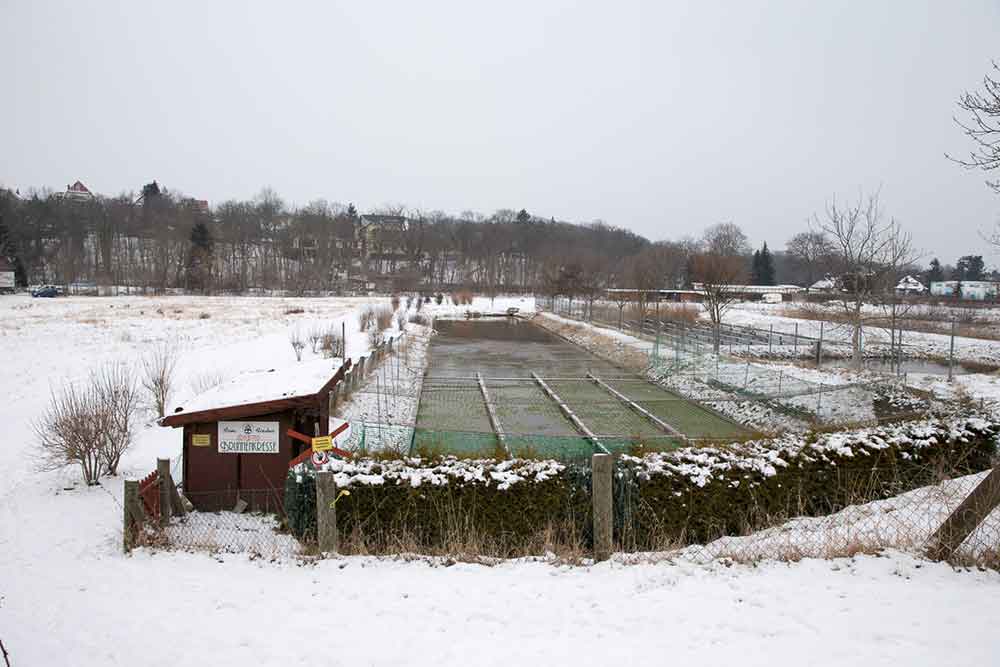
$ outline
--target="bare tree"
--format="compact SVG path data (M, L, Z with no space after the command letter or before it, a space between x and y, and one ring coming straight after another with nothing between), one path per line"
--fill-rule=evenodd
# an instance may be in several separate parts
M747 255L750 251L749 243L747 237L740 227L733 222L714 224L706 229L702 237L701 246L705 252L719 256L740 256Z
M864 306L886 290L895 288L895 283L888 284L899 267L912 262L912 248L909 237L904 234L894 219L884 222L878 192L867 197L861 196L853 204L841 205L834 199L827 207L825 219L813 218L816 229L829 235L835 247L835 260L842 270L839 302L844 316L852 330L852 356L854 369L861 370L865 327L878 317L866 314Z
M167 341L156 346L143 357L141 363L143 375L142 384L148 395L153 408L160 418L164 417L169 400L173 394L175 383L174 378L179 355L176 347Z
M719 353L721 334L721 327L725 313L731 305L739 299L739 293L734 287L746 280L746 270L744 258L737 255L722 254L709 250L691 256L690 265L690 273L695 288L702 291L704 300L703 304L709 315L714 329L713 348L715 352Z
M794 261L797 266L806 279L806 291L816 282L817 278L829 272L831 268L831 258L834 253L834 248L829 238L823 232L810 230L796 234L786 243L786 251Z
M961 127L965 134L973 140L975 148L966 159L948 158L967 168L991 172L1000 168L1000 79L995 75L987 74L984 78L982 91L967 91L959 98L958 105L961 110L967 113L969 119L962 121L956 118L955 122ZM985 181L989 187L1000 194L1000 179ZM1000 75L1000 65L993 61L993 71Z

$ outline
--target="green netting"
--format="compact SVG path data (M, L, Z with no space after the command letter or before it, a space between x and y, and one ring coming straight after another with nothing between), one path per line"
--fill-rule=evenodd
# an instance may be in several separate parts
M684 399L661 388L640 380L628 380L614 379L606 381L609 385L626 396L688 437L719 439L744 437L748 434L748 430L698 404Z

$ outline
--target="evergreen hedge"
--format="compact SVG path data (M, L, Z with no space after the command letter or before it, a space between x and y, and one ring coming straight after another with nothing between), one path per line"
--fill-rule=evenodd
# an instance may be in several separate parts
M950 477L988 469L996 450L1000 423L968 416L950 420L930 419L830 434L792 435L719 447L692 447L637 457L621 455L616 462L615 497L615 534L620 547L629 550L659 549L672 544L697 543L760 528L792 516L816 516L832 513L846 506L891 496ZM493 555L538 551L541 534L587 546L590 542L591 507L589 466L546 461L461 460L449 457L428 459L333 461L330 466L339 486L351 492L337 501L337 521L342 543L360 545L372 552L396 552L408 548L441 552L463 542L487 545ZM289 474L284 501L290 530L302 539L314 539L316 522L314 470L307 463Z

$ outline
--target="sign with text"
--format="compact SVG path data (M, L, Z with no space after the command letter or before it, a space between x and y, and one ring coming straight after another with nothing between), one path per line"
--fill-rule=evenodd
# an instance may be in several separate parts
M192 440L191 445L197 447L207 447L211 445L211 439L209 434L192 434Z
M223 453L257 453L274 454L279 453L280 442L279 437L279 422L234 421L230 422L220 422L218 424L218 452Z
M333 448L332 438L329 436L321 436L319 437L313 437L311 442L313 450L317 452L328 451Z

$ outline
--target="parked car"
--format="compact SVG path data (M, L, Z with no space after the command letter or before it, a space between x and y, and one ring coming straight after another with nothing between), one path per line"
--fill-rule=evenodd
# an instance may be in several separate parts
M43 297L48 298L60 296L60 291L56 286L50 285L43 285L31 292L32 297Z

